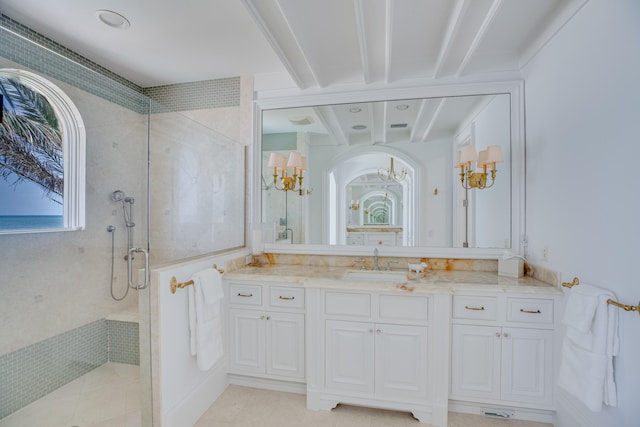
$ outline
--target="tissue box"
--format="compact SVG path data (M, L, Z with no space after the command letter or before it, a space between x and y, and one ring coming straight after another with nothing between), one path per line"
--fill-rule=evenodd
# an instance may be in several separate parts
M513 257L508 259L498 258L498 275L503 276L517 278L524 276L524 262L522 258L518 257Z

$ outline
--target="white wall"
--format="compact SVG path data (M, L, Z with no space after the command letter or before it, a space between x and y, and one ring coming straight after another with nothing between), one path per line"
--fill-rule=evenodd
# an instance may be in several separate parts
M637 241L640 231L637 170L640 148L638 121L640 117L640 3L636 0L591 0L576 16L524 70L526 84L527 180L526 210L529 259L533 262L562 272L564 281L576 276L583 282L603 286L614 291L621 302L637 305L640 295L636 265L640 260L640 247ZM558 392L556 427L579 426L637 426L640 422L640 407L638 401L640 317L620 310L620 329L621 351L615 362L619 401L618 408L606 408L602 413L592 413L562 392ZM542 254L545 246L548 250L548 261L544 261Z

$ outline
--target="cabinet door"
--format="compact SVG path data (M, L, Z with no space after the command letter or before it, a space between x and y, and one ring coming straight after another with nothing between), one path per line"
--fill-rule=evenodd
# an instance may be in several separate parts
M265 373L265 322L264 315L257 311L247 310L231 309L229 314L230 322L230 369L232 372L249 373Z
M304 314L282 313L266 313L266 324L267 328L266 337L266 373L285 377L304 378L305 374L304 351Z
M500 399L501 329L498 327L464 325L452 325L451 383L451 394L453 398L467 398Z
M374 325L369 323L330 320L326 320L326 343L325 347L326 367L325 381L327 388L373 393L374 389Z
M553 332L549 330L526 329L516 328L503 328L502 349L503 368L502 377L502 399L510 401L532 403L552 404L552 358Z
M427 370L428 366L427 337L427 327L393 325L387 324L375 324L375 391L378 396L388 396L396 399L400 397L412 399L421 399L427 397Z

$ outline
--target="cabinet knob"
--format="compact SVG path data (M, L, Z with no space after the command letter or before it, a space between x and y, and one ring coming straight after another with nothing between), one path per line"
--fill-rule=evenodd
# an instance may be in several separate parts
M501 333L500 332L496 332L495 334L497 338L500 338L501 337Z
M376 333L382 333L382 330L380 329L376 329Z
M506 332L504 332L503 335L505 338L509 338L510 336L510 334Z
M265 317L263 314L261 317L260 315L260 320L264 320L265 318Z
M267 315L266 320L271 320L271 318L272 317L268 316Z
M369 333L373 333L375 331L373 329L369 329Z

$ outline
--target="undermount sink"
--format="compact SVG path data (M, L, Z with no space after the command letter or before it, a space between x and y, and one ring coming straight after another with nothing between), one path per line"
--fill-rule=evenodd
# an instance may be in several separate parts
M344 274L343 279L370 282L397 282L402 283L407 281L407 276L406 272L390 271L359 270L351 270L353 271L348 271Z

